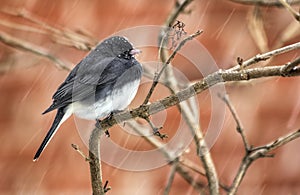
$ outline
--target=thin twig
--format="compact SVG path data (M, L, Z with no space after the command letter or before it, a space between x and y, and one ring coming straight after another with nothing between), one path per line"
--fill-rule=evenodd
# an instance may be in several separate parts
M25 41L11 36L3 32L0 32L0 41L14 48L21 49L28 52L35 54L42 57L46 58L51 61L59 68L65 70L70 71L71 69L65 65L62 61L57 58L53 56L49 53L45 51L44 50L44 49Z
M253 40L259 49L260 52L264 52L269 51L268 44L268 40L266 32L264 26L264 22L262 18L262 15L260 7L256 6L253 8L254 9L249 11L247 26L250 33L253 38Z
M223 95L219 94L219 96L225 103L228 107L235 121L237 126L236 128L238 133L241 135L246 152L247 154L251 147L250 146L248 143L246 136L244 132L244 128L239 118L237 113L229 99L228 95L227 94Z
M161 30L159 37L159 41L160 45L159 46L159 50L158 54L160 57L161 49L164 48L165 43L166 45L165 41L167 34L166 32L168 31L167 29L175 22L180 13L183 13L185 9L193 0L185 0L181 3L180 3L176 0L175 5L173 8L164 24L165 28ZM156 79L157 75L155 75L154 80L150 89L143 103L143 104L147 104L153 92L155 87L158 83L159 78L160 76L157 78ZM176 54L175 52L174 57ZM164 60L161 61L165 62ZM160 72L162 72L161 70Z
M217 173L212 160L208 149L204 140L200 125L198 121L191 113L191 107L185 102L180 102L182 103L177 105L192 134L197 147L197 152L204 166L207 173L206 176L208 180L209 188L211 194L218 194L219 192L218 188L219 188ZM171 56L176 53L171 54L167 60L168 52L165 48L167 44L166 37L161 35L166 35L169 29L163 29L160 34L159 39L161 43L159 51L160 56L161 60L164 64L162 70L166 69L171 61L172 60ZM172 89L172 93L179 90L178 83L175 79L173 71L170 67L165 72L167 80L167 85ZM168 17L173 19L171 20L166 20L165 26L169 27L173 24L177 17ZM179 44L175 50L175 52L177 48L179 51L181 43L185 40L184 38ZM202 33L198 31L200 35ZM182 28L181 30L185 32ZM154 90L155 84L153 88Z
M185 8L194 0L185 0L181 3L180 3L177 1L176 1L174 9L172 10L167 19L165 22L165 25L167 28L171 26L176 20L179 15L179 14L184 13Z
M145 131L143 131L135 126L134 124L133 126L130 122L126 124L137 133L142 136L143 136L146 141L147 141L161 152L165 157L167 161L168 161L171 165L175 158L177 157L173 155L175 154L171 152L165 147L164 148L164 144L153 136L149 136L145 135ZM202 191L205 185L200 182L194 180L190 173L185 168L180 165L182 164L177 164L176 168L176 172L187 182L192 186L195 187L193 188L199 192L201 192Z
M228 70L239 70L245 68L249 66L257 63L261 61L265 61L271 58L271 57L279 55L293 50L300 49L300 42L298 42L287 46L276 49L262 54L258 54L255 56L245 61L243 61L242 65L237 64L232 68Z
M164 155L168 162L172 162L175 158L175 156L171 155L171 151L170 153L164 146L164 143L163 143L157 139L153 136L149 136L145 135L145 131L143 131L139 128L138 128L134 125L132 123L128 122L127 125L128 126L141 136L148 142L156 148L160 150L160 152Z
M237 173L230 187L230 190L228 194L231 195L236 194L237 190L245 175L245 174L252 163L253 162L258 159L261 158L265 157L269 157L268 153L279 147L292 141L300 137L300 129L296 131L281 137L270 143L260 147L254 148L247 154L245 155Z
M195 117L191 115L191 109L186 102L181 102L183 103L177 105L182 115L193 135L197 148L197 152L204 166L207 173L206 176L208 180L209 188L211 194L219 194L219 187L217 175L215 168L208 149L204 140L203 136L198 120L194 120ZM159 40L161 44L160 43L159 53L161 60L164 64L161 70L155 78L152 85L150 90L143 104L147 103L155 87L156 86L161 75L168 66L178 51L182 46L185 42L201 34L201 31L196 32L194 35L189 36L182 40L176 48L174 52L167 59L168 51L164 48L167 44L167 38L169 38L164 35L168 34L168 29L163 29L160 34ZM178 90L178 84L174 78L173 70L170 68L165 71L167 81L167 85L172 89L172 93ZM166 22L165 25L167 28L172 26L178 15L173 17L171 12L171 15ZM185 31L181 27L181 30ZM179 10L175 10L175 12Z
M277 37L274 44L273 43L273 48L279 48L286 44L287 43L294 39L300 35L299 26L299 22L296 20L292 20L281 32Z
M150 117L141 117L146 120L152 129L153 130L153 134L159 137L163 140L163 139L168 138L168 135L166 134L162 134L158 131L161 129L162 129L162 127L158 128L157 128L149 118Z
M71 146L74 150L75 148L75 152L76 150L85 160L86 161L90 161L90 160L81 150L78 145L74 144L71 144Z
M180 166L176 166L176 170L178 174L179 173L185 181L191 185L194 189L201 193L202 193L204 189L206 186L206 185L199 181L196 181L191 175L184 167Z
M298 58L292 62L287 63L286 66L283 67L282 71L285 72L289 72L293 70L294 68L300 64L300 57Z
M164 191L164 195L168 195L170 192L172 184L173 183L176 171L176 169L178 162L177 160L176 160L172 163L171 168L168 179L167 184Z
M290 4L287 3L286 0L279 0L282 5L291 13L296 20L300 22L300 13L294 10L290 5Z
M147 104L150 98L154 91L155 87L156 87L161 76L165 69L170 63L174 58L177 53L186 42L193 39L194 38L200 35L203 31L200 30L195 33L189 36L188 36L181 41L169 57L168 59L163 65L161 69L158 74L154 77L154 80L150 89L143 103L143 104Z
M93 38L90 36L85 35L74 32L66 29L62 30L57 27L54 27L40 20L36 17L32 16L32 13L28 12L25 8L20 11L13 9L12 10L8 9L2 9L1 11L4 13L11 15L20 17L28 21L29 21L47 31L47 34L52 37L55 41L61 44L77 48L78 49L88 51L94 46L95 46L98 41ZM35 27L30 27L33 28Z
M252 151L256 151L263 150L264 152L265 148L269 152L276 149L281 146L290 142L299 137L300 137L300 129L296 131L281 137L263 146L253 148Z
M279 2L276 0L228 0L236 3L238 3L247 5L251 5L266 6L270 6L283 7L283 5ZM295 5L300 3L300 0L295 0L291 1L291 4Z

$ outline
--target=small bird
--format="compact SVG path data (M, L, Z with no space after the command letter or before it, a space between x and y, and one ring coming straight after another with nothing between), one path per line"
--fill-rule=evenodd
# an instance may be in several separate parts
M140 53L140 50L133 48L132 44L124 37L118 36L113 36L105 40L96 46L82 61L77 64L69 74L66 79L59 87L52 97L53 101L52 105L41 114L45 114L56 109L57 113L50 129L34 156L33 161L37 160L56 132L62 123L73 114L80 118L91 120L100 119L114 113L125 109L131 102L136 95L143 71L142 65L135 59L134 55Z

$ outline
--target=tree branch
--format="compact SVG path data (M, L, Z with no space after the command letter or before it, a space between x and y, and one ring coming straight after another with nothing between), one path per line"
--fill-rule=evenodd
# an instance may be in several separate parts
M226 94L223 96L222 96L219 94L220 97L225 103L228 107L235 121L237 126L236 128L237 132L241 135L243 141L244 147L246 151L245 151L247 154L250 149L250 145L248 143L246 136L244 132L244 127L243 127L241 122L236 112L236 111L232 105L227 94Z
M178 104L183 101L184 101L193 96L202 92L210 87L220 83L224 83L234 81L244 81L261 78L278 76L283 77L300 76L300 68L296 67L292 71L288 72L284 70L286 65L282 65L280 66L272 66L257 68L247 69L242 71L220 70L217 72L211 74L206 77L198 82L195 83L189 87L167 97L147 105L143 105L130 111L121 112L116 114L112 117L103 119L100 123L102 129L108 129L114 125L125 121L134 118L141 117L145 114L152 115L173 106Z
M28 31L34 31L41 34L44 34L51 37L52 39L53 40L63 45L74 47L81 50L89 51L92 47L96 45L98 41L94 38L81 31L80 32L76 32L69 30L65 29L63 30L57 27L54 27L43 21L42 21L29 12L25 9L22 9L21 11L14 9L3 9L0 11L8 15L20 17L38 26L37 28L33 26L29 26L29 28L24 28L24 25L14 24L14 23L9 25L12 29L16 28L20 30Z
M177 21L179 25L173 24L181 11L182 13L184 9L183 5L186 6L190 1L185 1L180 5L178 7L178 9L175 8L168 18L165 23L165 29L162 29L160 34L159 41L160 41L159 56L161 60L164 64L161 70L158 75L158 79L166 68L165 74L167 79L167 84L173 95L174 92L179 90L177 81L174 79L174 74L171 68L166 69L174 57L176 53L182 46L185 42L192 39L202 33L199 31L194 34L187 37L182 40L176 48L174 52L167 58L168 54L166 47L168 43L168 36L169 28L180 27L178 29L180 37L176 37L180 39L183 32L185 34L184 28L184 23ZM178 108L191 131L192 135L194 135L194 140L197 147L197 152L205 168L206 172L205 176L207 177L209 188L211 194L219 194L219 187L217 174L211 157L209 151L207 147L198 121L195 121L190 108L186 102L182 102L181 104L177 104ZM149 99L154 89L157 84L158 80L154 79L154 81L149 93L146 98L146 100ZM146 103L149 101L143 101Z
M176 160L172 163L170 173L169 172L169 177L167 183L167 184L164 191L164 195L168 195L171 189L172 183L173 183L176 171L177 163L178 165L178 160Z
M268 153L273 150L281 146L290 142L291 141L300 137L300 129L296 131L281 137L270 143L263 146L251 149L249 153L245 155L237 173L230 188L230 190L228 194L231 195L236 194L238 188L245 175L246 172L252 163L253 162L258 159L261 158L265 157L269 157Z
M251 5L266 6L272 6L283 7L283 5L277 0L228 0L236 3L238 3L247 5ZM295 5L300 3L300 0L294 0L290 2L291 5Z
M295 11L286 0L279 0L282 5L291 13L296 20L300 22L300 13Z
M285 67L289 65L276 66L272 66L259 68L255 68L238 71L221 70L217 72L211 74L206 77L202 80L183 90L169 96L161 100L146 105L142 105L139 107L130 111L122 112L117 114L112 117L104 118L99 124L100 128L96 128L93 132L93 134L98 135L105 130L118 123L134 118L139 117L143 118L145 115L149 116L163 110L175 105L179 104L180 102L184 101L193 96L202 92L210 87L219 83L234 81L241 81L274 76L279 76L283 77L290 76L300 76L300 68L295 66L300 64L295 62L294 67L291 71L287 72ZM206 171L210 169L206 167L213 163L209 161L210 157L206 157L209 155L204 139L200 139L198 143L202 150L198 151L202 160ZM207 172L207 177L212 179L216 177L209 175L211 172ZM93 148L97 152L95 149L95 143L89 147ZM214 183L212 184L218 183L217 181L208 181ZM244 164L249 164L249 161ZM170 154L164 153L168 156ZM93 155L91 154L90 158L92 162L91 156Z
M239 70L245 68L246 68L251 65L255 64L261 61L265 61L271 58L271 57L279 55L293 50L300 49L300 42L298 42L287 46L276 49L262 54L259 54L247 60L242 62L242 64L237 64L232 68L228 70Z
M91 180L93 195L104 195L105 193L105 191L103 187L102 176L102 171L100 155L100 137L103 133L104 131L97 129L99 128L94 128L94 130L93 130L89 140L89 160L90 170Z
M145 135L145 131L141 130L141 129L136 127L136 125L135 125L130 122L127 123L127 125L137 133L142 136L143 136L146 141L147 141L161 152L165 157L169 164L172 164L175 159L176 161L176 156L173 155L173 153L168 151L167 148L165 148L163 143L152 136L149 136ZM190 174L182 165L182 163L176 163L176 167L175 165L176 171L177 173L196 190L199 192L201 192L205 186L205 185L200 182L194 180L192 176Z
M169 57L166 62L164 62L162 67L158 74L155 76L150 89L143 103L143 104L147 104L150 98L153 93L155 88L157 85L160 78L162 74L166 68L171 62L174 58L177 53L187 41L191 40L196 37L200 35L200 34L204 31L200 30L195 33L183 39L175 49L171 55Z
M70 68L65 65L62 61L57 58L53 56L49 53L45 51L41 48L37 46L25 41L11 36L3 32L0 32L0 41L1 41L7 45L12 47L15 48L30 52L39 56L46 58L51 61L60 69L70 71Z

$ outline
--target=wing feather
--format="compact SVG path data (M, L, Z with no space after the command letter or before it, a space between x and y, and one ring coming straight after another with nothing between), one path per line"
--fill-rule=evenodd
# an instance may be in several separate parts
M69 105L70 103L83 100L95 94L95 90L97 89L98 96L105 96L105 94L101 94L101 91L106 94L107 90L103 90L109 86L113 86L118 79L118 77L121 77L124 72L124 66L127 68L136 65L137 61L133 58L130 60L128 60L116 57L117 58L105 58L97 62L84 59L73 69L64 82L60 85L58 89L53 96L53 102L51 106L42 114L44 114L58 108ZM100 63L92 65L88 63Z

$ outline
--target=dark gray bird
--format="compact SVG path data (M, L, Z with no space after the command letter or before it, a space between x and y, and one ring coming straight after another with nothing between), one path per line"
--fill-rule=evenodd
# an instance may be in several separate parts
M125 109L133 99L138 89L143 70L141 64L133 56L141 51L133 48L132 44L125 37L115 36L107 39L102 42L93 50L79 63L75 66L66 79L59 87L52 97L53 101L52 105L45 111L42 113L44 114L57 109L57 113L51 127L35 155L33 160L36 161L39 157L61 124L73 113L80 118L91 120L102 118L112 113Z

